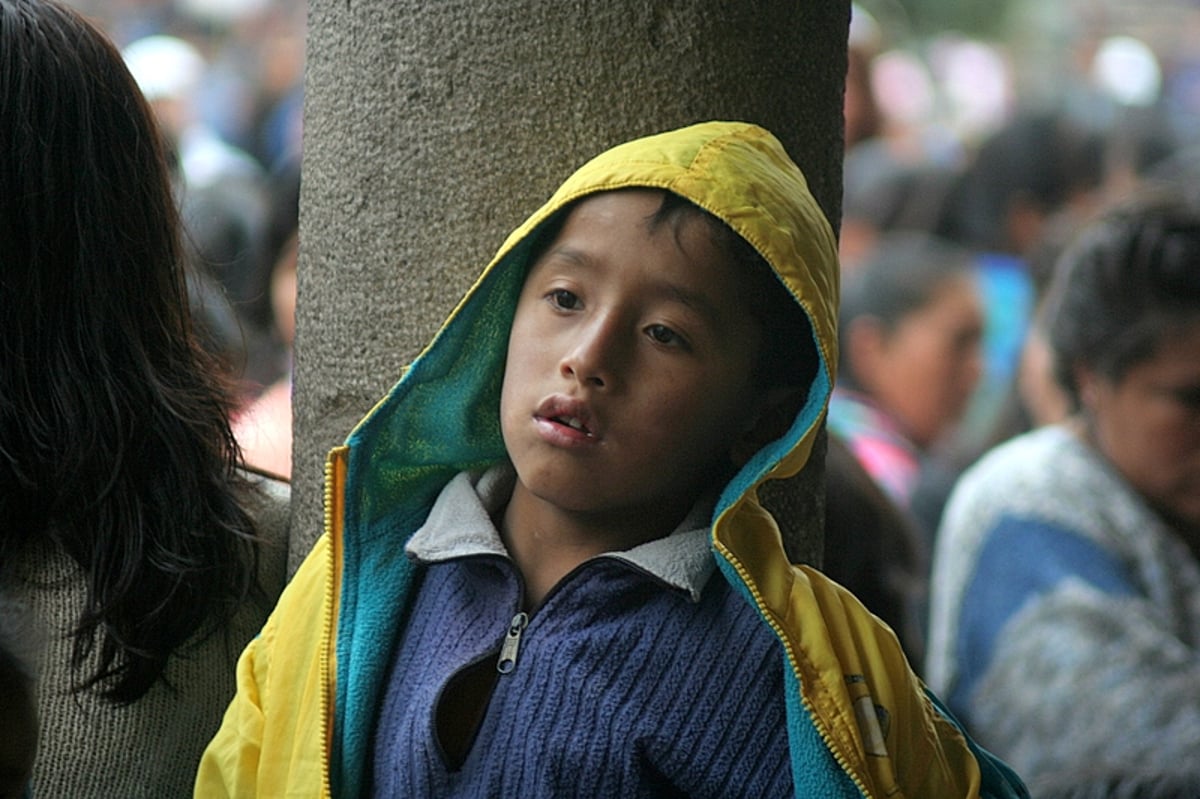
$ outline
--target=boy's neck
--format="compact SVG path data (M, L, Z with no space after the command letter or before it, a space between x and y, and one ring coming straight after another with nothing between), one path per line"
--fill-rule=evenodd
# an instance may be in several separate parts
M525 609L536 610L553 587L581 563L602 553L627 550L670 534L684 517L687 507L677 514L639 514L636 519L628 516L619 518L570 512L538 498L527 490L518 479L511 498L497 525L506 548L525 581ZM648 522L653 515L658 520Z

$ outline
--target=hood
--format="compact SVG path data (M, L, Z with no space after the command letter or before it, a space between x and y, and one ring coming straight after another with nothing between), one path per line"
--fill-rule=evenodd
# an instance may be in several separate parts
M416 529L444 484L459 471L484 467L505 458L499 419L499 400L510 325L539 227L572 202L596 192L633 187L659 188L677 193L721 219L759 251L807 314L821 363L807 400L787 434L753 456L723 490L715 515L714 542L718 550L742 546L734 530L748 523L750 541L760 537L778 540L778 530L758 505L755 488L768 477L790 477L806 464L827 405L837 360L838 265L834 235L800 171L774 136L756 125L733 122L708 122L624 143L590 160L565 181L549 200L511 234L431 342L394 387L348 436L349 462L344 525L347 540L365 544L379 536Z

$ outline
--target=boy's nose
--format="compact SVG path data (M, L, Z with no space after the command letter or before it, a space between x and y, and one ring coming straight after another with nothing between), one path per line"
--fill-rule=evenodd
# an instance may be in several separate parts
M596 388L612 387L622 358L620 334L615 320L598 317L580 329L578 337L574 340L560 363L560 371L564 377L569 377Z

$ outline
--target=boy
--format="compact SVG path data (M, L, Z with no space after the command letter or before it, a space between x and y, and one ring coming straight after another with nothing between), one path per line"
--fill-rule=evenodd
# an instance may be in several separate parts
M890 633L845 593L810 570L788 565L774 520L757 505L756 486L766 478L795 474L807 459L828 402L835 345L837 263L833 235L798 170L769 132L742 123L707 123L621 145L584 166L510 238L440 332L391 392L329 457L326 531L239 667L239 692L200 767L196 796L271 794L295 796L951 796L1023 796L1018 780L965 739L930 703Z

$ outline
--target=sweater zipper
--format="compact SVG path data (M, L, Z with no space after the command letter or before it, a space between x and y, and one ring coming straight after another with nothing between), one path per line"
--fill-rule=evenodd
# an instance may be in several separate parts
M497 665L497 672L505 675L511 673L515 668L519 651L521 635L528 624L529 618L525 612L518 612L511 621L502 644Z
M519 651L522 635L529 623L529 613L519 611L511 620L503 641L497 663L497 671L504 676L511 673L515 668ZM554 595L570 582L573 577L596 558L590 558L572 569L557 582L543 598L539 607L544 607ZM634 564L626 563L629 567L659 579L652 573ZM523 579L518 571L516 575L523 595ZM510 559L505 558L505 562L512 564Z
M515 668L522 636L529 623L530 617L529 613L521 611L515 614L508 625L497 662L497 671L502 675L510 674ZM538 608L544 607L553 596L578 572L586 566L589 560L575 567L558 581L543 598ZM520 595L524 596L524 580L509 557L503 559L511 565L515 573L520 590Z

